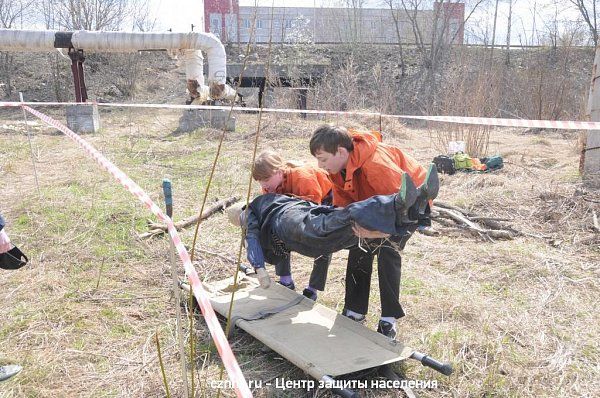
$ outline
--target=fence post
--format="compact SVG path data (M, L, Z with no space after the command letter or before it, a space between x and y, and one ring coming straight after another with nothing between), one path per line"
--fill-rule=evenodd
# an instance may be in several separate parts
M581 156L583 167L583 176L585 185L595 188L600 187L600 130L589 130L585 132L584 147ZM600 46L596 48L590 88L588 100L587 113L586 115L590 121L600 122Z

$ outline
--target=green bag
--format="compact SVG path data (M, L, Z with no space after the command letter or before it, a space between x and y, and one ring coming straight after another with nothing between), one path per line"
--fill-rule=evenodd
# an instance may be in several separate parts
M485 162L482 162L487 166L487 170L491 171L498 170L502 168L503 168L503 158L499 155L496 155L486 158Z
M472 163L471 159L469 155L461 152L457 152L459 153L454 154L453 158L454 164L456 170L470 170L472 167Z

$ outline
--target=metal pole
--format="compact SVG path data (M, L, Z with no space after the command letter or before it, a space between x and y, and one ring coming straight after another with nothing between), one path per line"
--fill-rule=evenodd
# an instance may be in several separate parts
M29 144L32 163L37 191L39 196L41 196L41 194L39 184L36 167L35 162L35 158L33 150L31 135L29 129L27 117L27 114L24 108L25 107L22 107L23 115L25 122L25 126ZM24 101L22 92L19 92L19 97L22 104Z
M181 314L181 303L178 279L176 270L175 249L174 243L169 236L170 248L170 262L174 296L176 300L176 323L177 335L181 360L182 375L185 393L185 397L189 397L188 383L186 365L186 357L185 348L183 340L183 336ZM163 179L162 185L165 201L167 216L172 219L173 211L173 205L171 181L168 179ZM193 338L193 331L190 330L190 338Z
M600 187L600 130L589 130L585 132L584 147L581 154L581 164L583 164L583 175L585 184L595 188ZM600 46L596 48L592 77L588 99L587 114L590 121L600 121Z

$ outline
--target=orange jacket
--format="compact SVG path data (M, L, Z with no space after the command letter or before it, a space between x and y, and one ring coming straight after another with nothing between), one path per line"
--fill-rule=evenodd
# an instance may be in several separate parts
M332 184L328 178L327 172L319 168L308 166L299 166L286 169L283 174L283 180L280 186L276 189L276 193L291 195L320 204L332 189Z
M381 195L397 193L402 181L402 175L403 171L408 173L417 187L425 181L426 171L414 158L406 154L397 147L381 143L381 135L375 135L371 133L361 133L352 131L354 148L350 154L346 168L345 181L340 172L329 176L333 184L333 204L342 207L354 202L366 199L375 195Z

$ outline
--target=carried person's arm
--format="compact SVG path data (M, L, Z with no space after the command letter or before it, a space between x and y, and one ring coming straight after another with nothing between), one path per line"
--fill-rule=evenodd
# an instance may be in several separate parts
M1 214L0 216L0 254L8 252L11 248L12 246L10 240L10 239L4 228L5 224L5 222Z
M251 209L247 209L247 228L245 240L246 243L247 259L254 268L257 274L261 288L269 288L271 280L265 269L265 263L263 251L259 241L260 231L260 227L258 219Z

